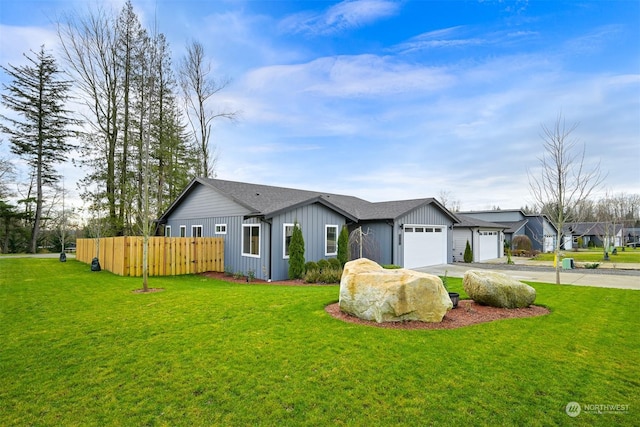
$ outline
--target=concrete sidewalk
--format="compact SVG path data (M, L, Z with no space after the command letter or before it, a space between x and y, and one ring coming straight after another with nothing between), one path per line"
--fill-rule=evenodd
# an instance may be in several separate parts
M414 270L442 276L446 273L450 277L462 277L467 270L489 270L504 273L518 280L523 281L550 283L555 283L555 271L548 267L535 267L522 264L511 266L504 264L449 264L418 268ZM640 290L640 270L630 270L618 271L611 269L596 270L574 269L574 270L560 270L560 280L562 284L581 286L588 286L610 288Z

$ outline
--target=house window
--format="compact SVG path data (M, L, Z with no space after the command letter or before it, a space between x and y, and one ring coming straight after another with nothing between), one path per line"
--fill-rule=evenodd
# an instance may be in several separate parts
M338 225L325 225L325 255L337 255L337 247Z
M227 225L225 224L215 224L215 234L226 234L227 232Z
M287 223L283 224L283 259L288 259L289 257L289 248L293 232L294 226L294 224L285 224Z
M186 237L186 226L184 225L180 225L180 237Z
M165 237L171 237L171 227L172 226L169 225L165 226Z
M244 256L259 257L260 255L259 251L260 245L260 226L257 224L243 224L243 236L242 255Z
M202 237L202 225L193 225L192 228L192 237Z

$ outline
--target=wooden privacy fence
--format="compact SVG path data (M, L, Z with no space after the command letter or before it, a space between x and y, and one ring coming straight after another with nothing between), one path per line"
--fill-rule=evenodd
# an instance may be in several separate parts
M157 237L150 237L148 251L148 267L150 276L158 276L192 274L210 271L219 272L224 272L224 239L208 237L201 238ZM94 239L76 239L76 260L90 264L92 259L98 256L101 268L122 276L142 276L143 270L143 236L125 236Z

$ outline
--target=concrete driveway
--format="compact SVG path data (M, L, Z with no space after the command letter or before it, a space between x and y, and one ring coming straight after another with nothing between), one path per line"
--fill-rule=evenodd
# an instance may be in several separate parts
M513 265L493 263L477 263L471 264L455 263L442 265L418 268L414 270L442 276L446 273L450 277L462 277L467 270L489 270L503 273L521 281L555 283L555 272L552 266L534 266L523 264L517 264ZM584 269L560 270L560 280L562 284L582 286L640 290L640 269L621 269L604 268L600 269Z

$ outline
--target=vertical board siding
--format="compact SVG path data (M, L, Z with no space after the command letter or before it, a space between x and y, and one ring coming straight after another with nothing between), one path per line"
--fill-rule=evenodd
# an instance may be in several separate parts
M150 237L148 244L148 271L150 276L193 274L210 271L219 272L224 272L224 240L220 238L184 238ZM102 268L115 274L123 276L143 276L143 238L139 236L126 236L96 239L77 239L76 248L76 259L81 262L90 263L94 257L98 257Z
M393 232L394 228L389 224L385 222L364 222L353 225L350 229L350 233L362 226L362 232L367 234L366 241L369 245L365 244L363 248L363 257L370 259L382 265L394 263L393 256ZM351 259L359 258L359 248L354 242L350 243Z
M293 224L297 222L300 226L305 244L305 261L316 261L335 257L325 255L325 225L338 225L338 234L345 223L345 217L318 203L315 203L293 209L273 218L271 222L271 242L272 264L271 279L276 280L288 279L289 260L283 257L284 243L283 238L284 224Z

